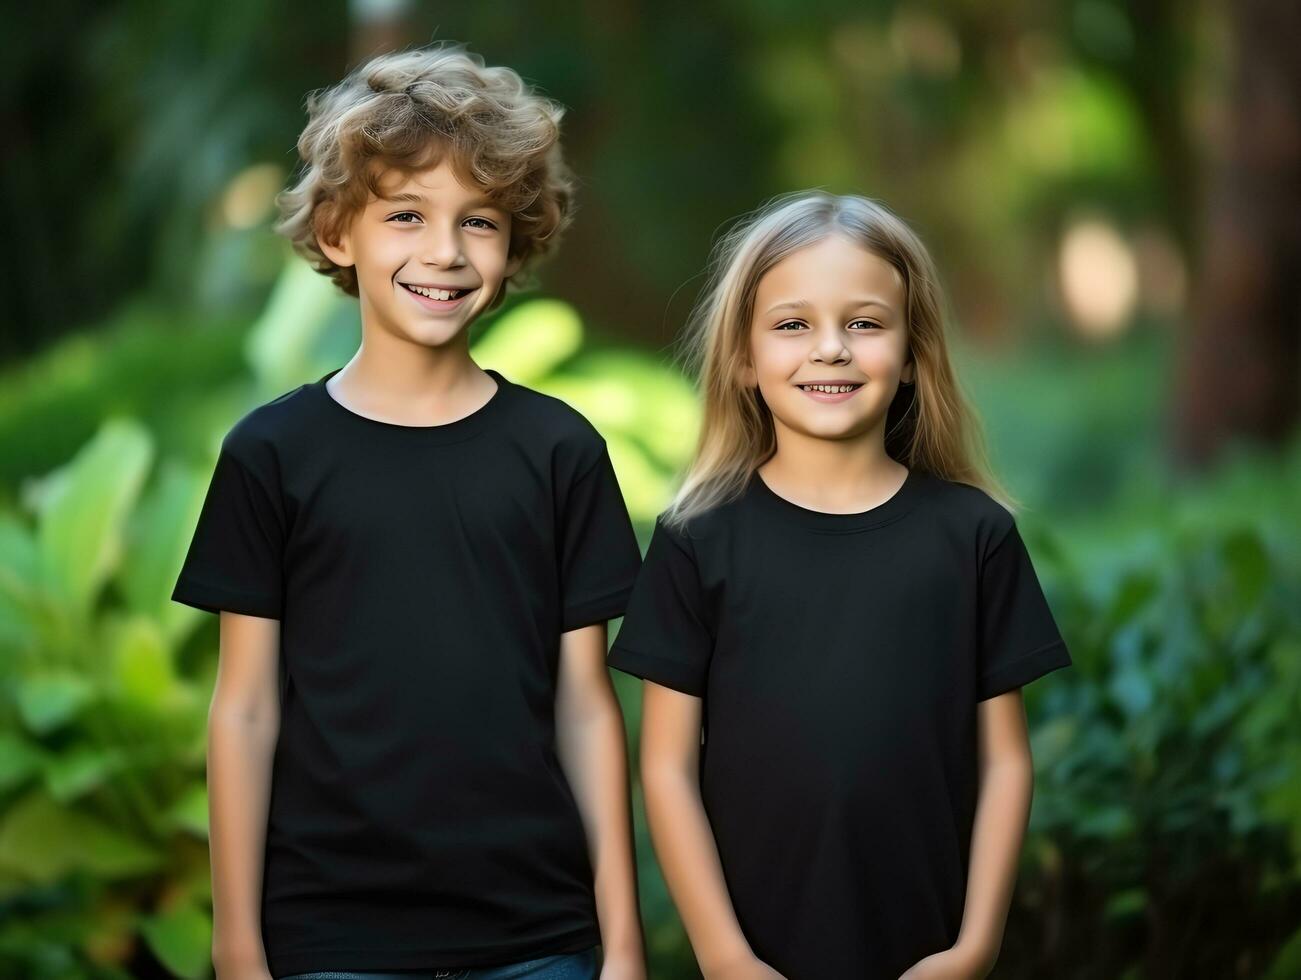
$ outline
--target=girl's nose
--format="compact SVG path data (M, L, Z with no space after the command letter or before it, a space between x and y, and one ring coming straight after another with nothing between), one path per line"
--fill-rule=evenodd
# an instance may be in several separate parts
M833 325L817 329L815 339L815 351L821 361L842 361L849 358L850 354L838 327Z

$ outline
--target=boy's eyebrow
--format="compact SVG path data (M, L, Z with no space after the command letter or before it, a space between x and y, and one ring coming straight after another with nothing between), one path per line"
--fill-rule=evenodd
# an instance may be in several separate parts
M426 203L429 199L422 195L410 191L386 195L380 195L383 200L395 203L412 203L421 204ZM467 203L469 207L489 207L499 210L503 210L501 206L486 197L481 196Z
M875 298L863 298L852 301L852 308L857 309L868 306L878 306L889 312L893 311L889 305ZM802 299L779 303L769 308L766 312L766 315L781 309L806 307L810 305L808 301Z

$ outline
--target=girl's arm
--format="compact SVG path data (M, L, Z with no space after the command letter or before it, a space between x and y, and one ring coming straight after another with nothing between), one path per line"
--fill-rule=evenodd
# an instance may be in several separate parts
M627 750L623 717L606 667L607 637L605 621L561 634L556 703L557 753L581 813L594 872L594 886L602 949L602 977L639 980L647 976L638 903L628 779Z
M903 975L909 980L937 977L984 977L991 971L997 959L1017 874L1018 862L1029 815L1033 786L1033 769L1021 688L978 702L978 741L980 786L973 827L965 905L958 939L953 948L922 960ZM953 962L954 971L939 968Z
M701 972L707 978L777 978L781 975L757 959L741 930L727 889L717 848L699 790L699 756L701 732L701 699L647 680L644 685L640 764L645 806L655 852L671 895L685 927Z
M280 621L225 611L220 613L220 647L216 680L208 720L207 779L209 793L210 847L214 915L212 957L218 978L237 977L241 980L270 977L261 935L262 874L273 756L279 731L278 660Z

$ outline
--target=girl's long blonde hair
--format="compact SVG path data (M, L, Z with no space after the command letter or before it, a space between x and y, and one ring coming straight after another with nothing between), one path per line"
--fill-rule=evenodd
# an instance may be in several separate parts
M690 318L678 356L697 383L703 402L703 415L697 447L676 494L661 519L680 530L693 515L740 496L754 471L777 451L773 419L757 389L740 383L740 372L750 361L749 335L755 294L761 277L786 256L837 232L893 265L903 278L909 352L915 364L915 384L900 386L887 414L885 448L888 454L911 469L979 487L1011 510L1017 504L990 472L982 427L958 384L948 356L942 293L929 251L909 226L881 203L859 196L807 191L778 196L736 224L717 242L710 260L706 287Z

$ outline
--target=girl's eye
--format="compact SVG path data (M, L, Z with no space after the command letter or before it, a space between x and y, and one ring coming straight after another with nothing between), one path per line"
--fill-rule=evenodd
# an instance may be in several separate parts
M873 321L865 320L858 320L851 322L850 326L857 324L863 324L870 328L883 329L881 325Z
M774 329L781 330L785 329L787 327L799 328L804 325L798 321L787 321L777 325Z

